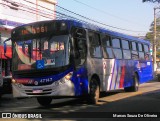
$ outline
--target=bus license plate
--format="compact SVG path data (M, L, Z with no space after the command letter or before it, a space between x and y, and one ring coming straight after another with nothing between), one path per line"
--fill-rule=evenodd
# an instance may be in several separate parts
M42 93L44 91L42 90L33 90L33 93Z

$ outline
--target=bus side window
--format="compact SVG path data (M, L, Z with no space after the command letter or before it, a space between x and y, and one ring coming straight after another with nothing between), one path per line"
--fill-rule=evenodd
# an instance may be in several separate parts
M111 46L111 37L108 35L102 35L102 42L103 56L105 58L114 58L113 52Z
M149 51L149 46L145 44L144 44L143 48L144 47L145 56L145 60L150 60L151 59Z
M132 49L131 54L132 59L137 60L138 60L139 56L138 57L138 52L136 51L138 51L137 47L137 43L135 42L131 42L131 51Z
M115 56L115 58L120 59L122 59L122 51L120 45L120 39L116 38L113 37L112 40L113 51Z
M130 50L129 41L125 40L122 39L121 42L122 43L123 55L124 59L131 59L131 54Z
M138 43L138 47L139 55L139 59L144 59L144 55L142 43Z
M144 45L144 50L145 52L149 52L149 46L145 44Z
M100 38L99 34L92 32L89 33L90 48L90 53L91 57L96 58L102 58L102 54L100 44Z

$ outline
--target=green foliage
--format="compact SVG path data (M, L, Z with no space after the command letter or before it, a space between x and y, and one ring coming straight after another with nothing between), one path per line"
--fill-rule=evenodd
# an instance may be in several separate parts
M155 3L156 2L160 3L160 0L142 0L142 2L151 2Z
M156 41L157 39L156 45L157 43L157 57L160 57L160 18L157 18L156 32L156 36L157 38ZM146 35L146 39L150 40L151 42L152 43L153 43L154 35L154 23L153 21L150 27L150 33L149 31ZM148 2L157 3L155 2L160 3L160 0L142 0L142 2Z
M156 43L157 45L157 56L160 57L160 48L159 50L160 46L160 18L158 18L156 19L157 23L156 30L157 30L156 35L157 40L156 38L157 41ZM150 32L147 33L145 39L150 40L151 43L153 43L154 35L154 22L152 22L150 26Z

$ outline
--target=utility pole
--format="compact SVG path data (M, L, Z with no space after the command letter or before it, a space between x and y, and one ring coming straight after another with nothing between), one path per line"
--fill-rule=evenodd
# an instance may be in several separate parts
M157 67L156 60L156 43L157 45L156 38L157 40L156 33L156 10L157 8L155 6L154 11L154 34L153 47L153 62L154 72L155 72Z
M160 9L160 7L155 7L154 10L154 34L153 47L153 62L154 72L155 72L157 67L156 58L156 51L157 49L156 50L157 46L156 48L157 44L157 30L156 25L157 27L156 14L156 9Z

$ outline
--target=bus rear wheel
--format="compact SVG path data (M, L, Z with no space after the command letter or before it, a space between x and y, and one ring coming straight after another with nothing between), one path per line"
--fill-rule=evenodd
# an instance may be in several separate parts
M52 98L50 97L37 97L37 100L40 105L45 106L45 107L50 105L52 101Z
M100 93L100 87L98 81L94 78L93 78L90 83L90 91L89 98L88 102L92 104L97 104L99 99Z
M137 74L135 74L134 78L134 82L133 86L129 87L125 87L124 90L127 92L134 92L138 91L139 87L139 79Z

